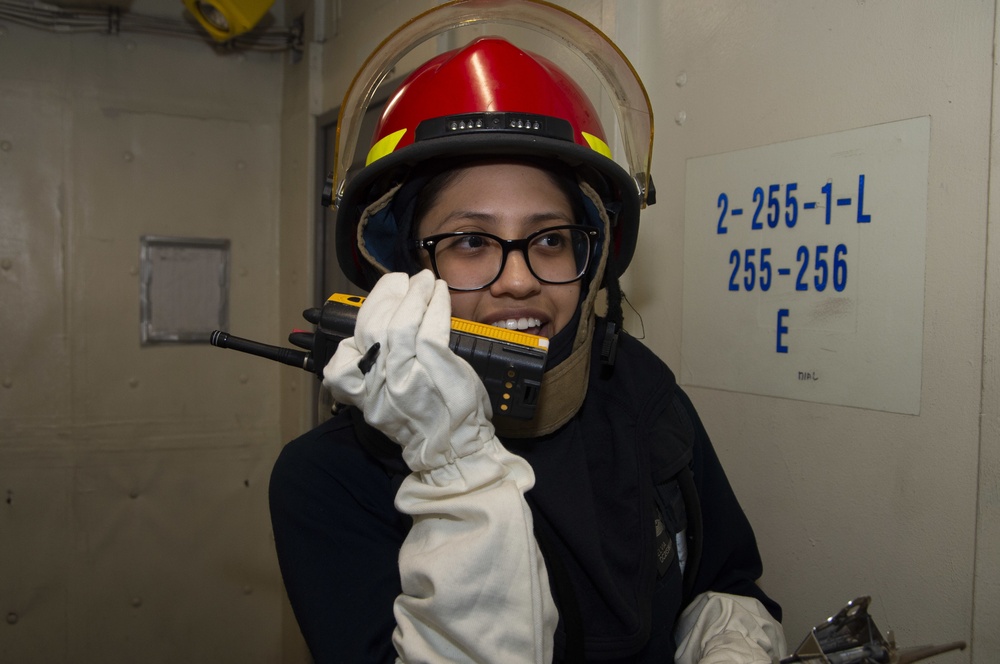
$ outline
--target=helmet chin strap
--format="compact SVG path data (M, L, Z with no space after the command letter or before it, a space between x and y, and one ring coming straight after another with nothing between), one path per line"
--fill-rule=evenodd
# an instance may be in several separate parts
M601 285L608 260L610 239L610 223L603 204L598 194L588 183L580 181L580 187L583 192L594 204L599 214L604 232L597 270L589 281L587 294L581 303L581 315L570 355L562 362L544 373L535 414L531 420L518 420L497 415L492 420L498 436L510 438L526 438L542 436L554 432L565 424L578 412L585 398L588 387L591 358L591 342L593 338L595 315L595 301Z
M623 315L621 306L622 294L613 253L609 251L605 273L606 287L607 311L605 322L605 334L603 339L601 353L602 365L601 370L604 375L610 374L615 364L619 334L623 327Z

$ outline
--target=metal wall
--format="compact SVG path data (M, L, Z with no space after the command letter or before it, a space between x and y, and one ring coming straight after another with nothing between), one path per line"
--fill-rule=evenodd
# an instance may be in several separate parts
M682 282L691 256L684 253L685 232L695 220L685 218L688 159L929 116L930 131L925 250L881 259L924 263L921 370L919 413L911 415L694 387L690 390L755 528L765 560L764 586L784 604L786 633L794 645L814 623L856 595L873 596L872 614L881 630L893 629L901 646L967 640L973 649L936 658L942 662L993 662L1000 656L995 626L1000 618L1000 557L996 556L998 439L986 416L995 418L996 377L983 372L997 361L994 321L998 310L996 286L984 287L997 265L987 261L991 213L989 187L997 179L990 147L995 104L995 2L930 0L881 2L772 0L765 2L640 2L625 45L648 85L658 115L654 170L661 200L644 223L636 266L626 287L643 316L649 344L676 367L684 348ZM918 187L891 192L899 201L919 194ZM885 296L886 283L868 283ZM906 219L894 231L908 234Z
M234 334L278 343L278 237L282 55L218 54L202 41L143 35L57 34L6 23L0 29L0 562L0 662L272 662L280 657L282 592L267 517L266 480L279 447L278 365L203 344L139 346L140 236L230 239L229 320Z

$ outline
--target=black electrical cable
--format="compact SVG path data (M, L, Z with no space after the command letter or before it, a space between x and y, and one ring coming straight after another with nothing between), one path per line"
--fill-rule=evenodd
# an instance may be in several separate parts
M103 9L73 8L65 9L37 3L14 0L0 0L0 19L34 29L67 34L94 32L116 35L129 32L195 39L206 42L206 36L191 22L167 18L137 14L114 7ZM219 46L225 49L276 52L288 50L296 52L302 49L302 32L300 26L294 25L289 28L259 28L239 36Z

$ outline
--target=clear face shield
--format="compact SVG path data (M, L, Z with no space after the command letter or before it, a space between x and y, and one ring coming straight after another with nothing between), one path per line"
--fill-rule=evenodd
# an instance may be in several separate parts
M601 87L613 112L621 142L615 151L623 155L617 160L633 178L642 208L646 205L650 184L649 178L653 135L652 109L645 88L631 64L618 47L594 25L565 9L539 0L455 0L418 15L400 27L381 43L359 70L345 95L337 125L336 150L332 181L333 207L339 206L361 141L363 150L367 150L370 136L362 136L362 123L376 92L408 54L433 38L460 34L463 29L503 30L503 26L530 31L554 48L564 63L569 58L577 68L582 65Z

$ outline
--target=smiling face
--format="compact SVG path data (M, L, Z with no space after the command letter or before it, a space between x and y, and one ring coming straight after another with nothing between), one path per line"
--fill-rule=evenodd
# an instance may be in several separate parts
M417 238L459 231L490 233L504 239L521 239L536 231L554 226L577 223L569 200L548 171L531 165L516 163L483 163L462 168L450 177L418 221ZM550 337L563 329L572 318L579 303L581 283L551 284L541 282L528 269L522 251L510 251L499 279L483 290L451 293L453 316L488 324L493 324ZM427 252L422 252L421 261L424 267L431 268Z

